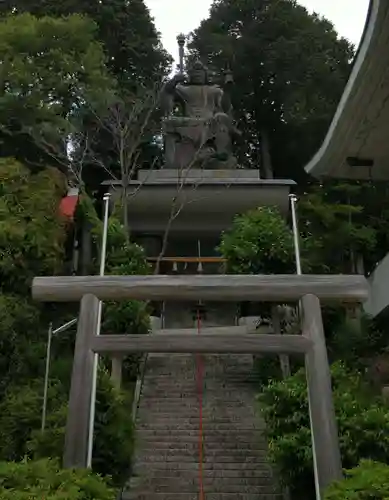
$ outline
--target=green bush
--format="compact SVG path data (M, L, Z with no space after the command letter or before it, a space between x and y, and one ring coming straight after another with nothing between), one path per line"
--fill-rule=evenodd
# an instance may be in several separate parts
M293 233L282 215L277 208L262 207L235 218L232 228L223 234L220 249L223 257L227 259L227 271L236 274L248 273L254 274L290 273L295 271Z
M388 334L384 329L378 328L374 321L365 315L361 316L360 321L355 321L345 318L333 329L334 333L328 344L331 357L335 360L341 360L350 366L355 367L357 366L361 368L365 366L367 360L375 357L387 347L388 343Z
M41 344L37 341L39 337L39 310L31 305L25 298L12 294L0 293L0 402L6 389L10 383L16 383L22 379L30 378L32 373L38 369L41 363ZM0 250L0 261L1 259L1 248Z
M29 455L28 442L31 436L31 431L41 428L41 416L43 389L43 380L36 380L25 386L14 385L9 388L0 406L0 460L5 461L18 461ZM65 400L61 384L55 381L51 383L48 394L48 414L50 415L52 410L63 404Z
M259 396L267 426L271 458L277 464L284 482L289 485L294 493L309 498L308 492L313 492L313 476L311 443L305 372L302 370L285 381L271 383ZM389 408L382 403L380 399L371 397L366 389L361 375L347 369L338 362L332 368L334 402L338 424L343 465L348 468L357 466L360 460L364 458L385 462L389 460Z
M57 461L49 459L36 461L25 461L20 463L0 462L0 499L6 500L115 500L115 491L109 487L104 479L88 470L61 470Z
M113 387L109 375L102 369L99 374L99 379L97 388L96 405L95 434L93 462L93 470L105 476L111 476L115 485L126 479L130 468L133 449L133 426L131 418L131 398L124 392ZM30 438L27 444L28 454L36 459L49 456L61 459L63 452L65 429L67 413L67 402L65 402L48 415L47 430L42 434L37 428L30 434Z
M120 215L116 206L113 214L109 217L107 232L107 250L105 275L144 275L150 273L151 268L147 261L143 248L129 240L129 235L120 221ZM133 301L111 301L104 304L102 330L103 334L144 334L148 333L150 322L149 310L147 302ZM93 239L99 254L102 238L103 224L97 215L92 199L85 195L80 198L79 214L91 224ZM124 357L122 374L124 384L135 381L138 374L140 361L143 356L135 355ZM97 261L95 267L97 271Z
M389 497L389 465L369 460L363 460L358 467L346 471L346 478L332 485L325 494L324 500L387 500Z
M282 380L282 373L279 356L255 356L254 359L254 368L255 378L259 385L259 389L261 390L268 385L272 381L278 381Z

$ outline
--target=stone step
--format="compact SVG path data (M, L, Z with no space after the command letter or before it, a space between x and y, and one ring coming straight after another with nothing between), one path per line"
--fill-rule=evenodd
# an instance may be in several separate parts
M266 454L260 455L257 454L249 456L250 455L241 456L227 453L225 454L209 454L204 457L204 463L208 463L212 464L216 462L220 464L225 463L233 463L240 464L245 466L250 463L258 466L262 463L268 463L268 459ZM145 462L151 463L158 462L166 462L181 463L185 462L198 464L198 453L188 454L176 454L160 453L162 454L148 452L144 454L138 451L137 456L142 463Z
M165 397L158 393L154 396L147 396L141 395L144 400L144 407L153 407L153 406L161 403L168 404L177 404L182 402L185 405L195 404L198 405L199 401L198 394L188 395L181 395L173 396L169 394ZM217 405L224 406L230 403L239 404L243 404L248 406L252 406L254 397L243 397L236 393L228 397L222 396L213 396L208 398L206 394L203 395L203 405ZM222 389L220 389L218 394L222 393Z
M177 463L168 461L146 461L138 459L134 465L134 473L137 474L143 470L148 472L152 471L161 470L167 472L167 471L178 473L192 471L198 471L199 467L198 461L182 462ZM271 466L268 461L260 462L259 460L260 468L257 463L247 463L249 462L241 463L228 461L221 463L215 463L207 462L203 464L203 471L236 471L240 472L272 470Z
M254 450L250 449L245 450L237 449L213 448L212 449L203 450L203 456L206 461L212 460L216 460L220 457L230 457L231 461L242 462L252 461L258 458L267 459L267 450L261 449ZM192 449L178 449L174 448L154 449L150 446L146 448L142 447L138 449L138 457L146 456L152 458L156 458L160 459L169 458L170 462L175 456L179 461L181 458L199 460L199 450L194 448Z
M148 489L152 488L156 491L172 491L177 490L185 492L187 487L191 492L195 487L197 490L199 483L199 473L190 478L186 475L167 478L148 476L147 478L133 477L130 482L130 488L137 488ZM273 478L269 477L262 478L254 477L222 477L216 478L203 476L203 483L205 488L214 492L227 491L231 485L236 491L237 487L242 487L239 492L243 494L244 488L253 487L268 488L268 492L274 492Z
M167 388L162 390L158 387L155 387L147 391L142 392L141 396L145 398L156 399L169 399L169 400L181 398L199 399L199 392L196 387L189 389L181 388L183 389ZM252 400L255 394L250 394L245 390L245 397L242 398L241 393L236 391L242 391L242 388L236 387L235 389L227 390L221 386L210 391L208 388L204 388L201 393L203 401L211 398L221 402L232 401L241 401L239 400L247 401Z
M168 415L173 419L182 415L190 415L195 416L199 415L200 406L195 402L188 404L183 399L182 402L177 401L177 403L161 403L153 405L140 406L137 415L143 415L153 413L164 413ZM222 406L211 402L207 403L205 401L202 407L203 415L213 415L220 412L227 415L242 416L249 415L256 416L260 422L262 419L260 410L248 405L244 405L240 402L227 402ZM241 405L242 406L234 411L237 405Z
M199 375L205 384L212 384L218 381L225 383L238 382L243 383L247 381L254 381L259 379L259 377L249 372L240 373L235 370L231 371L216 371L212 369L194 367L189 372L187 369L181 370L180 379L176 378L179 370L172 369L170 373L166 372L164 373L148 371L144 377L144 381L150 381L158 375L157 385L161 385L170 383L177 384L179 380L184 384L197 383ZM210 375L213 378L209 378Z
M162 423L153 422L147 423L140 423L136 426L138 431L147 430L151 430L180 431L194 431L198 430L198 422L188 423L187 424L175 421L174 423L170 420ZM258 429L256 423L250 421L244 423L225 422L218 424L216 423L212 426L208 426L208 430L224 430L228 431L228 429L239 431L250 431Z
M190 355L168 356L149 356L137 418L135 439L134 476L130 483L130 490L122 500L195 500L199 499L199 411L198 377L196 362L199 357ZM203 474L206 500L281 500L274 487L275 481L272 467L268 460L264 422L261 418L256 401L258 383L253 375L253 361L251 356L216 356L202 356L202 405L204 430L203 451Z
M156 412L156 413L143 417L139 422L139 429L144 425L154 424L163 425L173 423L173 425L186 426L199 425L199 415L184 416L180 415L169 416ZM212 428L216 425L227 424L237 426L240 428L244 428L248 426L250 428L258 428L255 422L253 424L253 416L241 418L238 417L226 416L214 414L213 416L203 417L203 423L207 425L208 428Z
M135 442L137 448L141 448L143 449L152 447L156 450L195 450L199 448L198 438L185 440L176 440L172 441L160 439L150 438L139 436ZM249 441L242 441L232 440L224 444L220 439L204 439L203 448L205 452L221 448L228 451L239 450L267 451L267 444L265 439L260 440L256 439L251 442Z
M174 441L166 439L165 441L157 441L155 439L150 439L138 438L135 444L137 448L141 448L143 450L148 448L156 450L198 450L199 446L198 438L190 440ZM267 450L267 443L265 439L261 441L258 440L242 442L242 441L237 442L231 441L226 442L222 449L230 451L237 450L261 450L259 451ZM203 448L205 452L220 448L220 440L215 440L211 441L204 439Z
M193 430L186 430L178 429L174 430L162 428L163 429L153 429L149 428L140 430L136 433L136 439L151 439L155 438L156 442L162 439L171 439L174 441L184 441L188 439L197 438L198 440L199 432L198 428ZM231 440L243 443L252 440L258 439L264 434L259 431L250 429L246 430L235 430L231 431L227 428L225 429L204 429L204 439L211 443L215 440Z
M240 469L225 469L225 468L218 470L205 468L203 471L203 477L212 480L217 480L221 478L228 479L226 478L245 479L273 479L273 472L270 464L268 467L264 466L259 469L257 468L252 470ZM145 469L147 469L147 478L152 479L150 478L174 479L178 477L185 480L190 481L194 478L197 479L199 476L199 467L190 470L186 469L178 471L172 467L169 469L165 468L155 468L150 470L149 463Z
M185 420L189 418L199 418L200 411L199 407L186 408L175 411L169 410L167 406L161 406L148 410L143 408L138 411L137 420L143 420L148 417L153 418L157 417L166 418L170 418L171 421ZM211 408L207 407L203 407L203 421L211 421L216 420L219 418L228 418L235 422L242 420L242 418L258 418L258 421L261 422L261 416L254 410L247 407L247 411L242 412L238 411L234 412L234 406L229 406L222 409L215 407ZM263 427L263 423L259 425Z
M132 492L124 493L121 500L198 500L199 496L198 492L183 494L182 492L176 493L157 493L152 490L148 492ZM206 500L284 500L281 494L262 494L260 498L258 498L258 493L242 493L227 492L223 493L206 493Z
M249 484L237 484L235 479L233 479L228 481L228 480L212 484L204 480L204 493L237 493L241 494L248 493L260 495L273 494L278 493L272 484L263 485ZM167 484L158 484L146 485L137 479L130 482L130 488L135 489L141 488L144 491L148 491L158 493L170 493L174 492L187 493L194 493L199 491L199 480L190 484L178 480L174 481L174 480Z
M188 405L183 402L172 405L161 403L157 405L149 406L142 406L139 408L138 415L146 415L152 413L154 414L161 413L165 414L173 419L177 417L188 415L198 415L200 408L199 404ZM213 404L211 402L202 404L203 415L212 416L217 412L217 414L230 415L231 417L240 418L249 415L257 418L262 421L260 410L252 406L245 406L237 409L235 403L227 402L222 406Z

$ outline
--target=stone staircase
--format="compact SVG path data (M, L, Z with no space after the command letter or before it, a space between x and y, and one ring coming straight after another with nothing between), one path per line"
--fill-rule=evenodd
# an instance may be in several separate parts
M199 500L199 401L196 380L196 355L158 355L150 355L148 359L138 414L136 434L136 449L133 475L128 488L123 495L123 500ZM257 412L255 397L257 389L253 375L251 356L209 355L202 356L204 385L203 394L203 424L204 442L203 451L204 461L203 472L204 500L278 500L282 498L277 488L272 469L267 460L267 444L263 433L264 424Z

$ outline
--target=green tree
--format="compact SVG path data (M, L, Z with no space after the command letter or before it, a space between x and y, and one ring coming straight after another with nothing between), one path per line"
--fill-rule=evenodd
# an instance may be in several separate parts
M190 46L192 55L197 55L218 72L230 68L233 72L236 86L232 94L235 116L243 133L243 140L239 151L242 167L258 166L258 156L263 138L268 139L276 177L288 177L298 180L306 178L302 168L319 147L327 130L341 95L349 73L353 49L347 41L339 38L331 23L315 14L309 15L306 9L293 0L215 0L210 11L210 15L193 34Z
M31 173L29 169L13 159L0 159L0 276L1 290L5 292L25 294L29 294L31 282L34 276L58 274L63 268L64 248L67 232L66 221L61 218L58 209L60 201L65 192L65 177L53 168L45 169L36 174Z
M50 308L42 307L32 303L30 287L33 277L40 275L56 275L64 272L65 246L68 230L66 222L59 216L58 207L65 190L65 178L59 171L53 168L46 169L34 174L28 168L11 158L2 158L0 162L0 401L9 383L23 383L30 378L32 373L35 377L42 373L47 327L51 313ZM61 316L59 307L54 314Z
M28 14L0 18L0 58L2 62L0 70L0 122L1 156L13 156L34 165L61 165L66 172L68 165L67 143L70 135L81 129L76 122L77 112L86 104L97 106L97 102L108 94L114 84L105 67L105 57L101 46L95 39L97 27L93 22L79 15L56 19L48 17L37 18Z
M337 181L328 181L320 184L316 183L311 185L309 191L301 197L298 208L300 222L299 226L302 234L310 237L311 246L310 257L312 268L318 272L343 273L363 273L363 263L366 262L369 269L384 256L389 247L387 239L388 223L386 218L388 213L388 202L385 198L386 192L381 186L368 183L348 183Z
M17 14L28 12L39 17L46 16L59 17L74 14L82 14L87 16L97 24L98 29L96 36L103 45L107 58L109 68L112 73L120 82L121 86L134 90L140 84L148 86L165 74L169 61L169 57L162 47L156 30L149 12L143 0L118 0L100 1L78 0L65 0L60 2L53 0L5 0L0 7L0 14Z

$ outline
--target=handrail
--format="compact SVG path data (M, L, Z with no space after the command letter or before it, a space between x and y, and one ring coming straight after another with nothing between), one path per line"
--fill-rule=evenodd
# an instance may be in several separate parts
M145 354L142 359L140 368L136 383L132 405L132 420L135 425L136 420L139 403L144 379L146 364L147 364L148 354Z

